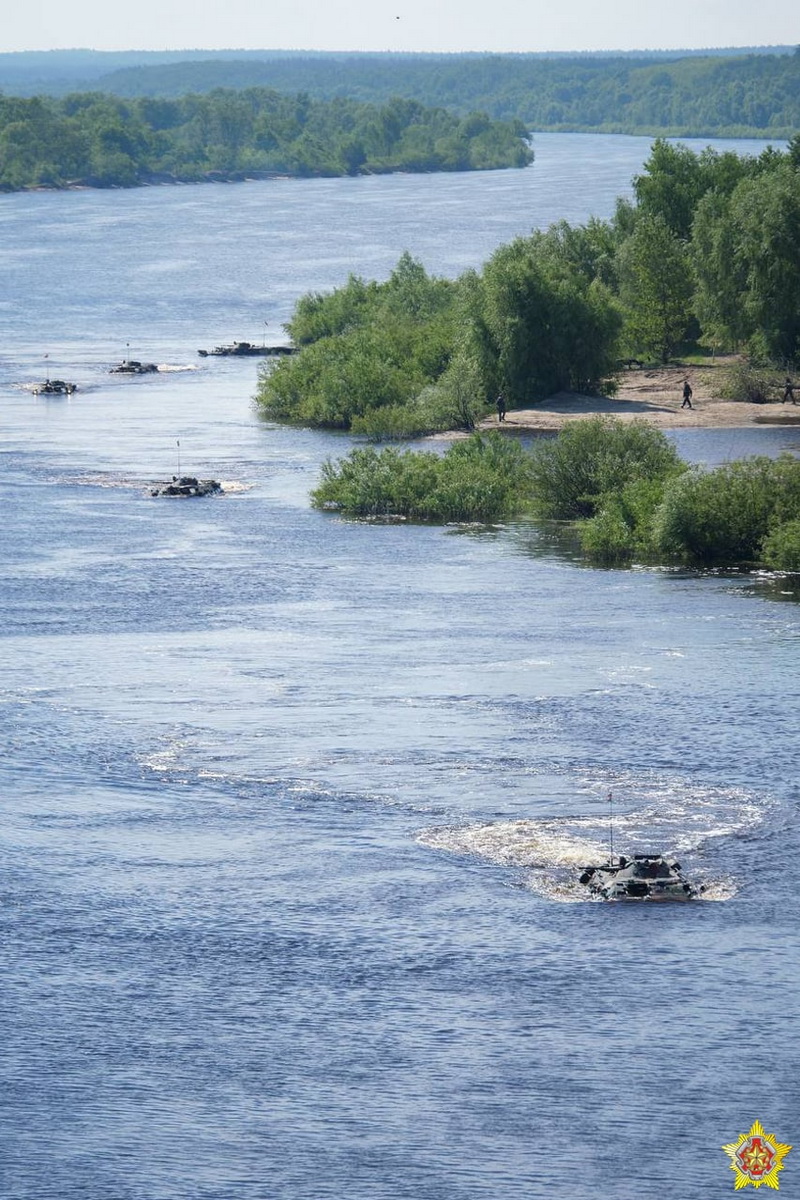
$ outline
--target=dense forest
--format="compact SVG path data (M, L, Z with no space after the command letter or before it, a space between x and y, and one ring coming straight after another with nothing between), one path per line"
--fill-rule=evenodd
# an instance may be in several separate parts
M406 253L383 284L353 277L333 292L302 297L287 327L300 353L262 373L257 400L265 414L275 419L383 436L405 436L449 428L472 428L502 390L509 407L525 407L559 390L609 391L620 360L634 358L658 363L702 345L715 351L745 350L752 365L731 378L732 398L752 396L759 363L787 368L800 360L800 135L782 152L769 149L756 158L707 150L698 155L683 145L656 140L642 174L634 180L634 201L619 201L614 219L573 227L563 222L498 248L480 272L469 271L456 280L436 279Z
M440 108L425 108L416 101L395 99L379 106L347 99L315 100L306 95L284 96L273 90L253 89L240 92L219 91L172 100L147 98L128 100L93 92L69 95L63 99L0 97L0 190L77 185L105 187L171 180L232 179L270 175L321 176L399 171L463 171L525 166L533 160L523 124L497 121L477 112L461 117Z
M257 58L214 58L121 68L90 85L124 96L177 96L223 88L270 87L284 94L303 92L315 99L342 97L379 104L398 96L463 114L479 109L495 119L522 121L529 130L611 132L685 136L759 136L787 138L800 129L800 54L696 55L678 52L637 57L581 55L549 58L526 55L347 55L285 56L265 61Z
M324 67L345 62L349 65L376 64L392 69L390 64L445 63L476 61L490 57L490 52L338 51L322 51L275 49L227 49L101 51L86 49L65 49L41 51L0 51L0 91L16 95L64 95L75 91L98 90L121 94L182 94L229 85L220 77L209 83L207 65L217 63L221 72L245 69L251 64L267 64L288 60L305 72L313 62ZM795 45L761 45L696 49L600 51L528 51L502 55L506 58L524 62L605 59L671 61L686 58L740 58L755 55L772 57L794 53ZM200 78L206 80L205 87L182 87L176 91L168 91L174 83L157 73L166 65L204 63ZM264 78L235 81L232 87L265 86ZM305 90L300 82L290 85L288 91Z
M463 116L476 109L497 120L519 119L531 130L615 132L683 136L757 136L788 138L800 129L800 52L777 47L750 50L645 52L611 55L316 53L268 51L110 52L73 51L0 55L0 91L16 95L49 94L95 90L126 97L177 97L223 89L269 88L286 95L306 94L317 101L340 97L380 105L399 95L430 107L444 107Z

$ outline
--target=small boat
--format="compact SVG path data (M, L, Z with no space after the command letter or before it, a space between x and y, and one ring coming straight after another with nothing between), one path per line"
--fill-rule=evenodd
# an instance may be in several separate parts
M111 368L109 373L139 374L157 373L159 369L156 363L144 363L137 360L124 360L121 364L115 367Z
M150 496L189 497L200 497L220 493L224 490L218 481L211 479L203 480L189 476L173 476L171 481L151 488Z
M291 346L281 345L272 346L258 345L245 341L235 341L231 344L217 346L210 350L199 349L198 354L203 357L214 356L255 356L286 355L295 353L295 348Z
M57 379L53 380L47 380L33 389L33 393L37 395L70 395L78 390L76 384Z
M644 853L627 856L611 857L605 864L585 867L579 880L590 892L607 900L685 901L699 898L704 888L687 881L681 873L680 863L670 863L662 854Z

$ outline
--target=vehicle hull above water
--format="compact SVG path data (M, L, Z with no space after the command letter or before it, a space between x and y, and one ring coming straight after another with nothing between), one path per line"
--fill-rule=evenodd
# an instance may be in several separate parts
M211 350L199 349L198 354L203 357L214 356L231 357L229 356L277 356L293 354L295 350L294 346L280 345L270 346L253 344L248 342L233 342L232 344L216 346Z
M193 498L207 496L222 493L224 489L218 481L211 479L200 479L190 476L174 476L170 482L157 485L150 490L150 496L160 496Z
M125 360L119 365L110 369L110 373L135 374L139 375L144 374L157 373L159 369L157 364L153 363L146 363L135 360Z
M580 877L580 882L594 895L607 900L673 902L684 902L699 898L703 889L689 882L682 876L679 863L669 863L661 854L638 854L629 859L622 855L601 865L586 867Z
M36 395L71 395L78 390L76 384L57 379L53 380L49 380L35 387L32 392Z

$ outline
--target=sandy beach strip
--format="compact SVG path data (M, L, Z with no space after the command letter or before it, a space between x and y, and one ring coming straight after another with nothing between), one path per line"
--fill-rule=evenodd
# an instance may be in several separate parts
M698 369L674 367L625 371L620 377L618 391L614 397L592 396L562 391L544 400L534 408L509 410L502 425L494 415L479 423L478 429L504 428L508 431L553 432L576 420L595 415L613 416L625 421L641 420L660 428L748 427L761 424L800 425L800 404L782 403L780 399L759 403L723 400L713 396L709 384L714 374L706 367ZM692 408L681 408L683 381L688 379L693 391ZM800 386L797 393L800 402Z

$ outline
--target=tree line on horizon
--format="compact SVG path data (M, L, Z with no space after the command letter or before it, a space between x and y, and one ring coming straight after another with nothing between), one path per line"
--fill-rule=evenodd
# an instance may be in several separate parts
M300 352L288 360L263 368L256 400L265 415L274 419L383 437L406 437L452 428L470 429L491 410L500 391L509 407L527 407L558 391L611 392L621 359L665 363L680 350L743 351L752 364L788 368L800 361L800 134L784 153L770 148L755 158L707 149L701 153L657 139L642 173L634 179L634 200L618 202L614 218L573 227L564 221L498 248L480 271L469 270L455 280L430 277L422 264L405 253L384 283L354 277L328 294L310 293L299 300L287 329ZM732 386L747 390L753 382L745 368Z
M240 92L220 91L174 99L145 98L129 100L92 91L59 98L0 96L0 190L65 186L128 187L150 182L261 177L275 174L306 177L373 173L483 170L527 166L533 158L524 126L518 121L497 121L477 111L463 116L411 100L392 99L379 105L341 98L323 101L301 94L289 96L264 88Z
M291 55L270 59L222 57L127 67L110 73L92 85L122 96L176 97L219 89L270 88L285 94L303 92L320 101L343 97L380 105L396 95L465 115L477 109L498 120L521 120L529 130L602 132L680 136L748 136L788 138L800 128L800 53L693 53L678 51L634 56L580 55L545 57L521 54L376 55L322 54L313 56Z

